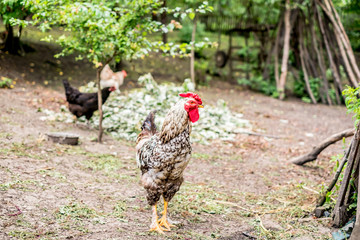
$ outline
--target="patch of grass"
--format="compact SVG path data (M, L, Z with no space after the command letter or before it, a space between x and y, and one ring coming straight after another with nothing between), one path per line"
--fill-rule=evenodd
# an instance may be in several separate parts
M26 191L30 191L29 185L32 185L39 184L38 181L32 180L24 180L16 179L16 180L9 182L0 184L0 191L6 191L9 189L16 189Z
M187 231L185 230L180 234L174 232L170 232L169 239L183 239L200 240L206 240L215 239L212 237L201 234L197 231L187 230ZM186 238L183 237L186 236Z
M94 218L92 217L96 216L96 212L95 210L90 208L84 204L80 203L73 202L68 205L63 206L59 208L60 209L55 212L55 218L59 220L65 220L69 218L73 219L74 220L80 220Z
M18 142L13 142L8 148L4 148L0 149L0 153L2 153L8 155L14 155L20 157L26 157L34 159L38 159L40 160L44 159L46 155L42 154L35 154L35 152L40 152L40 150L41 144L37 143L27 144L28 143Z
M57 171L53 170L49 170L41 169L43 170L39 170L39 173L44 177L48 176L53 178L55 179L66 180L66 176L65 176L61 173Z
M291 183L285 186L279 186L275 189L264 195L260 196L253 194L246 194L245 198L246 206L249 210L253 211L253 216L256 215L250 221L250 225L254 226L255 234L261 239L291 239L296 237L309 235L316 239L328 239L331 237L319 231L319 227L324 226L329 222L325 221L317 221L312 218L311 213L314 209L316 200L318 195L314 194L303 188L304 184ZM278 230L268 229L262 225L261 217L266 214L271 214L273 220L283 228ZM313 189L317 186L312 186L310 182L305 186Z
M13 135L13 133L5 132L0 132L0 138L4 138L7 139L11 138Z
M184 183L179 191L171 201L171 212L178 214L194 216L196 214L206 213L211 214L224 214L228 212L228 207L218 202L218 200L224 200L227 196L216 191L210 187L205 185L197 185L188 183Z
M114 205L113 212L111 214L117 218L120 219L124 219L126 217L127 203L126 201L118 201L115 206Z
M88 233L89 229L84 225L92 223L90 221L97 223L103 223L103 221L99 220L99 216L94 209L89 208L89 207L82 203L73 202L69 204L61 207L54 213L54 215L56 220L61 223L62 229L69 230L75 230L84 233Z
M202 159L207 160L212 158L212 156L208 154L200 153L193 153L192 156L192 158L198 159Z
M125 166L122 163L119 158L109 154L86 154L91 158L82 162L83 166L84 166L89 169L95 171L103 171L107 173L116 171Z
M37 234L36 232L32 232L23 230L13 230L8 233L8 235L17 239L27 239L25 240L31 239L35 239L37 238Z

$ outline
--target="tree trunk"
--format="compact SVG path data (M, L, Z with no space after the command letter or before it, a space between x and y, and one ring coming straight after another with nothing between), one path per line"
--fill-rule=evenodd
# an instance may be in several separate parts
M290 15L291 11L290 6L290 0L286 0L286 7L284 17L285 28L284 41L284 47L282 61L281 71L281 75L279 80L279 84L277 87L279 93L279 97L282 101L285 97L285 88L287 72L289 54L290 40L291 25L290 24Z
M281 18L281 23L279 25L278 32L276 36L274 51L274 60L275 74L276 86L278 86L280 85L279 70L279 60L278 62L279 54L279 47L280 35L282 31L282 28L283 22Z
M20 26L19 29L19 33L18 31L19 36L15 36L13 27L9 24L6 24L5 28L7 33L4 47L3 51L7 51L11 54L17 54L23 56L25 55L25 53L21 45L20 40L21 32L22 28Z
M191 43L191 51L190 68L191 80L196 87L195 76L195 65L194 67L195 61L195 47L196 31L197 23L197 19L195 16L193 23L192 36Z
M166 24L167 22L167 14L165 9L164 11L161 15L161 22L162 24ZM163 43L167 43L167 33L163 32L162 35L162 39ZM163 4L162 7L165 8L166 8L167 2L166 4L166 0L163 0Z
M100 83L100 75L102 70L106 64L98 68L97 71L97 76L98 94L98 101L99 119L99 127L98 138L98 142L102 142L103 131L102 124L103 117L102 104L102 95Z

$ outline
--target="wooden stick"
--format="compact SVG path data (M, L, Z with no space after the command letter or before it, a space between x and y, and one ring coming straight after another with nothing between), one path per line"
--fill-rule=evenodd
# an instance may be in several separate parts
M360 236L360 207L357 207L356 218L355 226L354 227L352 234L350 238L350 240L357 240L358 236ZM358 194L357 199L357 206L360 206L360 182L358 182L358 186L357 193Z
M304 78L306 86L307 91L311 99L312 103L316 104L317 102L311 89L308 76L307 71L304 60L304 52L303 39L303 35L302 31L303 27L302 21L300 21L298 27L299 25L299 39L300 57L301 65L303 70Z
M291 160L291 162L297 165L302 165L308 162L310 162L316 160L318 155L325 149L329 146L347 137L353 136L355 131L354 129L348 129L338 133L337 133L329 137L323 141L310 152L304 155L295 158Z
M192 35L191 42L192 40L191 47L191 52L190 63L190 67L191 81L193 82L194 86L196 86L195 75L195 65L194 67L195 59L195 43L196 33L197 23L197 19L195 16L195 20L194 18L193 23Z

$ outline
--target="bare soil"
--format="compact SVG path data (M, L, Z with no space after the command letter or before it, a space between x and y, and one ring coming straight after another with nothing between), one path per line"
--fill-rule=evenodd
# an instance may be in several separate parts
M81 124L69 124L57 122L45 122L38 120L43 114L38 108L58 110L65 101L64 95L59 83L58 70L50 64L48 77L35 79L44 73L31 74L44 69L45 65L38 68L24 66L26 62L32 62L37 66L48 57L50 62L57 61L47 55L40 58L38 52L23 58L0 54L0 75L19 80L14 90L0 88L0 239L214 239L247 239L251 236L261 239L329 239L333 230L330 218L316 219L312 214L321 186L331 181L334 162L330 162L331 156L344 152L342 143L335 144L322 153L318 160L303 167L296 166L288 162L291 158L307 152L318 142L332 134L353 126L353 122L343 106L309 105L293 98L281 101L220 82L199 90L205 104L213 104L220 98L226 100L232 110L243 113L245 119L251 120L255 132L271 135L277 138L239 134L234 141L215 140L209 145L193 144L193 157L185 173L185 183L169 206L171 218L179 222L177 227L163 235L148 232L152 212L146 202L145 193L139 183L140 173L136 166L134 143L115 139L106 135L102 144L93 141L98 132ZM46 133L59 131L80 134L80 146L71 146L55 144L47 140ZM91 79L89 63L71 62L70 58L60 60L61 70L67 77L71 76L70 70L76 65L84 74L85 82ZM53 79L54 83L44 84L45 79ZM28 74L20 75L26 70Z

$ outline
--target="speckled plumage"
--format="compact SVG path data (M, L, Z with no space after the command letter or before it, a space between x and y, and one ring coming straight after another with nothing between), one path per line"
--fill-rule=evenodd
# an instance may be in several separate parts
M183 172L188 164L190 159L192 149L190 143L191 123L188 114L184 108L184 101L180 101L170 109L164 121L161 132L154 135L149 126L150 120L153 125L153 118L150 113L143 126L144 129L138 137L136 149L137 151L137 162L142 172L141 182L147 192L147 200L150 205L154 205L162 195L166 201L170 201L175 194L180 188L183 181Z

